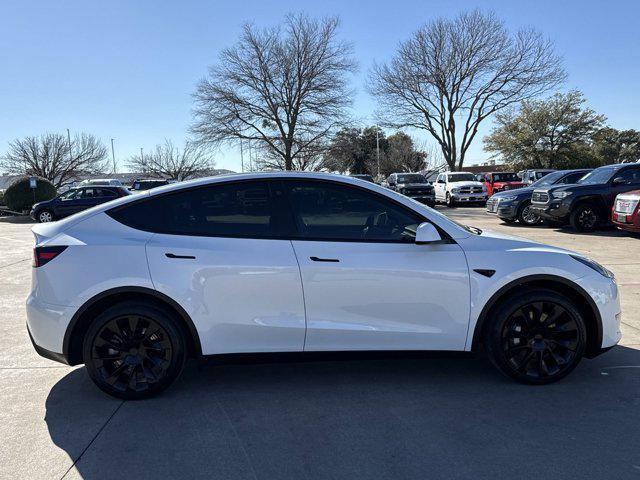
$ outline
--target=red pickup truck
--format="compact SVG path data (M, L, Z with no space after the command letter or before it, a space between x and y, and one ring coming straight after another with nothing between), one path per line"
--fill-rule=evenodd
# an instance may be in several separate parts
M487 190L488 196L501 191L511 190L527 186L527 184L521 181L515 172L491 172L483 174L482 180Z
M612 221L620 229L632 232L640 233L640 190L637 190L619 194L616 198L612 214Z

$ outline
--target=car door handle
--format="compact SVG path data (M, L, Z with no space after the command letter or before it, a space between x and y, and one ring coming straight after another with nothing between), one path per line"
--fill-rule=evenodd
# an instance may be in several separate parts
M323 258L313 256L309 259L315 262L337 262L341 261L339 259Z
M187 255L176 255L172 253L165 253L165 255L167 258L174 259L196 259L196 257L195 256Z

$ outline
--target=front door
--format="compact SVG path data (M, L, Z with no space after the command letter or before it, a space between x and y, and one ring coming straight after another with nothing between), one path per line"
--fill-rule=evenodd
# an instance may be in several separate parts
M243 352L299 351L303 349L305 330L304 303L299 269L291 241L283 237L291 224L290 212L282 205L285 200L280 184L263 181L243 181L235 183L214 184L152 198L148 201L158 203L149 211L159 213L160 232L151 238L146 247L151 277L155 288L179 302L191 317L199 334L204 354Z
M307 321L306 351L338 350L395 350L399 349L464 350L469 318L469 275L464 253L456 243L444 241L436 244L418 245L414 243L415 227L424 220L416 213L384 196L350 186L323 181L302 180L287 182L299 238L293 244L302 274Z

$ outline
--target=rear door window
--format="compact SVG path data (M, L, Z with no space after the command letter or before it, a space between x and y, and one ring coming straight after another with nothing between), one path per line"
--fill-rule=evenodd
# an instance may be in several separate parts
M251 181L247 182L213 184L208 186L164 194L120 207L109 212L110 216L120 222L131 227L151 232L181 235L261 238L280 238L291 234L293 230L293 223L280 182Z

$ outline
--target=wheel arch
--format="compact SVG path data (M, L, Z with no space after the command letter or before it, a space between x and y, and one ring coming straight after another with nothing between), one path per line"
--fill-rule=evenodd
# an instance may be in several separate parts
M198 333L188 313L175 301L159 291L144 287L136 286L129 287L119 287L107 290L96 295L87 301L76 311L67 328L63 341L63 353L70 365L76 365L82 363L82 343L91 321L102 310L118 302L130 300L146 300L165 308L169 308L178 322L178 326L182 329L187 341L187 351L190 356L202 357L202 349Z
M586 204L590 204L594 205L600 215L605 217L600 219L601 221L606 219L609 215L607 207L605 202L601 196L597 195L587 195L589 196L580 197L576 199L571 207L571 212L573 212L580 206Z
M482 343L483 333L490 323L491 315L503 300L517 292L534 288L542 288L556 291L570 298L581 312L585 321L587 332L587 343L585 353L586 358L594 356L600 351L602 343L602 320L596 304L589 294L580 286L574 282L559 276L544 274L521 277L505 285L493 294L480 313L474 329L471 350L476 352Z

